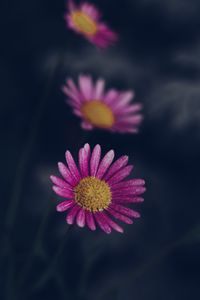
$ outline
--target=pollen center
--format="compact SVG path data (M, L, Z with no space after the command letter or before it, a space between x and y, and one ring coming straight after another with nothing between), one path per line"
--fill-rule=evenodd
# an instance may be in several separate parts
M105 104L101 101L95 100L84 103L81 109L81 110L86 120L96 127L105 128L109 128L113 126L115 119L114 120L114 115L111 109Z
M91 176L83 178L75 188L75 201L82 207L87 210L95 212L97 211L101 211L106 208L108 207L111 202L111 193L110 188L106 182L97 178Z
M93 36L92 35L96 34L97 30L97 25L93 20L91 17L84 13L80 11L77 11L72 13L72 19L74 24L79 31L85 34L89 35Z

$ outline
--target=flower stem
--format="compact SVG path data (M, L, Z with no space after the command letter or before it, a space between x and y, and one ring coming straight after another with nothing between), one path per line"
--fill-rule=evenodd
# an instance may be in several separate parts
M47 84L42 98L39 104L34 117L30 132L27 142L25 146L19 159L15 177L10 201L5 219L2 241L1 254L1 259L3 259L6 255L9 259L9 264L8 269L9 269L6 286L10 286L6 290L6 299L10 299L10 291L12 290L12 286L9 282L11 277L13 283L14 273L15 273L14 266L14 261L10 257L10 253L12 253L12 235L19 207L20 200L22 189L27 167L29 162L30 157L35 144L43 115L48 99L49 94L51 90L52 83L63 60L63 54L55 63L51 70ZM9 248L9 251L5 253L5 249Z
M42 244L41 246L42 240L43 234L44 234L46 227L48 223L48 219L50 214L51 208L52 207L50 201L48 207L46 210L46 212L40 223L33 245L25 263L23 267L20 272L20 276L18 281L18 285L19 287L22 286L27 277L31 267L33 263L34 257L40 254L40 249L42 249Z
M15 222L16 216L17 216L18 208L19 203L24 179L26 170L31 154L33 148L35 144L43 114L45 110L46 102L47 104L49 94L51 90L52 83L59 68L62 61L61 56L55 63L55 64L52 68L43 96L40 102L34 118L33 123L31 127L31 131L27 143L24 148L20 157L17 168L12 192L11 199L8 209L5 220L5 229L7 233L10 233Z
M47 268L39 278L38 280L33 286L31 290L34 291L38 289L44 285L50 277L52 277L57 265L59 259L65 247L67 241L69 237L69 233L72 227L73 226L68 226L65 235L62 239L62 242L59 244L57 249L52 259L51 258L51 263L49 264ZM66 236L67 234L67 238Z

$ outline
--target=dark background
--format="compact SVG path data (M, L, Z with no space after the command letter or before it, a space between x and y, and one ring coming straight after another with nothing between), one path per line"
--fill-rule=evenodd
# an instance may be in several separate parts
M0 53L0 83L1 109L0 113L1 135L1 198L0 221L1 227L0 248L0 299L12 300L19 299L59 299L112 300L200 299L200 254L199 182L200 156L200 4L200 0L104 0L94 1L102 11L105 19L120 34L120 41L116 46L104 51L98 50L81 37L66 29L64 19L65 3L61 1L44 0L2 1L0 5L1 40ZM113 147L117 156L128 154L135 167L133 176L146 179L147 188L144 204L136 206L143 216L131 226L125 225L125 235L113 232L110 236L99 231L94 232L74 226L68 231L69 226L65 223L64 214L59 214L54 210L59 198L52 194L49 175L57 173L57 161L64 161L65 150L69 148L75 156L85 141L94 146L97 142L102 145L104 153ZM136 100L144 104L144 121L139 135L119 135L97 130L87 133L80 129L80 120L72 114L60 89L66 77L71 76L75 81L79 73L90 73L94 78L105 77L108 87L116 86L120 89L135 89Z

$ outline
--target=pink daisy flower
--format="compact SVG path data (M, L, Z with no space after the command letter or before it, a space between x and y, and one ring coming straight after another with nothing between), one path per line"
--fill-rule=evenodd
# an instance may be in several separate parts
M72 80L68 79L62 89L65 95L69 96L69 100L68 102L73 109L74 114L82 119L82 128L89 130L93 129L95 127L109 130L113 132L128 133L138 133L138 127L142 120L142 116L140 113L142 106L140 103L130 103L134 95L133 91L126 91L122 92L112 89L105 91L105 81L102 79L98 79L96 83L94 84L90 76L81 75L79 78L79 83L77 87Z
M130 173L133 167L132 165L128 165L128 156L122 156L112 164L114 157L114 151L110 150L101 160L101 149L100 145L96 145L91 153L89 144L85 144L79 151L79 166L78 168L70 152L67 150L65 155L68 167L62 163L58 163L58 167L63 179L55 176L50 177L54 185L53 189L56 194L66 199L57 206L57 212L63 212L67 211L66 221L70 225L74 223L81 227L88 226L91 230L95 230L98 225L105 233L110 233L112 229L122 233L123 229L113 219L113 218L128 224L132 224L134 218L139 218L141 214L125 206L128 204L141 202L144 200L139 196L145 192L144 180L138 179L124 180Z
M67 23L68 27L72 29L78 33L81 34L92 43L101 48L105 48L117 41L117 34L109 29L109 27L104 23L100 21L100 13L94 5L84 2L78 6L71 0L68 3L68 11L65 16L65 19Z

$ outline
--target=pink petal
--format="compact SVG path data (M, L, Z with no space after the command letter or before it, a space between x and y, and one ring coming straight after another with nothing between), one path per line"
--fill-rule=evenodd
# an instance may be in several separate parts
M112 150L110 150L104 157L100 163L99 166L96 176L97 178L101 179L111 164L114 158L114 151Z
M60 178L56 176L51 175L50 178L53 183L58 186L65 189L72 190L72 186L65 181Z
M75 10L76 9L77 9L76 5L75 5L74 1L70 0L68 0L67 6L69 11L71 12Z
M85 225L85 210L84 209L80 209L77 215L76 220L78 226L80 227L84 227Z
M125 115L132 113L132 114L134 113L138 113L142 108L142 104L138 103L135 103L135 104L127 106L123 108L115 114L118 116Z
M133 224L133 221L129 218L128 217L121 214L122 213L117 212L109 207L107 210L112 216L121 221L127 224Z
M63 93L73 100L74 102L78 104L78 107L80 107L80 98L77 94L70 90L67 86L63 86L62 89Z
M77 103L80 105L82 101L81 100L80 93L78 89L72 79L68 78L66 82L69 87L73 93L76 97Z
M72 175L73 175L75 179L79 181L81 178L81 177L75 162L70 152L67 150L65 154L66 160L70 171Z
M72 208L68 214L66 218L66 222L71 225L72 223L73 225L76 216L78 212L81 208L80 206L76 205L73 207Z
M91 38L88 39L99 47L104 49L106 48L110 45L114 44L118 39L118 38L117 34L109 29L105 24L101 23L99 23L98 28L98 30L96 34Z
M127 165L128 161L128 156L121 156L119 159L114 162L106 174L103 178L105 180L107 180L114 174L123 167Z
M89 176L89 166L90 152L90 148L89 144L85 144L84 148L80 149L79 154L79 165L82 176L83 177Z
M146 182L142 179L133 179L125 181L118 183L117 183L112 186L112 190L116 190L118 189L130 187L135 186L143 186L145 183Z
M112 193L113 197L117 196L132 195L139 195L145 192L146 190L146 188L144 187L126 187L128 188L123 188L116 190L112 191Z
M69 201L64 201L59 204L56 206L56 210L59 212L63 212L67 210L75 204L74 201L75 200L67 200Z
M74 198L74 192L70 190L64 189L61 188L57 186L53 186L52 188L56 194L62 197L67 198Z
M111 204L110 207L116 211L120 213L130 217L139 218L140 216L141 215L137 212L129 208L122 206L124 205L115 204Z
M129 103L134 96L134 95L133 91L129 91L121 93L119 98L117 102L114 103L112 107L113 107L113 111L116 112L120 111L123 108Z
M83 116L81 111L77 109L73 109L74 114L79 117L82 117Z
M103 216L105 221L109 224L108 225L118 232L122 233L124 232L123 228L116 223L107 216L106 213L102 213Z
M140 203L144 201L144 198L140 197L130 197L125 196L121 197L113 197L112 199L113 203L119 203L123 204L128 203Z
M99 226L105 233L110 234L111 232L111 228L101 215L102 214L98 212L94 214L94 216Z
M101 155L101 149L100 145L97 144L94 148L91 156L90 165L90 174L91 176L95 176L98 169L100 159Z
M98 21L98 20L100 17L100 13L96 8L94 5L86 3L83 3L81 6L81 10L84 12L93 19L93 20Z
M121 169L110 178L106 181L110 184L108 185L112 185L121 181L128 176L131 172L133 168L133 166L129 165Z
M61 174L66 181L73 187L79 182L73 177L72 177L70 172L66 166L62 163L60 163L62 162L58 163L58 168Z
M132 125L126 125L117 123L112 127L113 131L116 131L120 133L136 133L134 134L138 133L138 128L137 128Z
M103 97L104 88L105 84L105 80L102 79L98 79L96 83L96 84L93 95L95 101L96 100L101 100Z
M105 96L103 102L104 102L109 105L111 105L116 102L117 98L118 98L119 94L116 90L112 89L108 91Z
M118 118L117 123L118 121L118 125L139 125L143 119L143 116L140 114L136 115L130 116L125 116Z
M89 228L94 231L95 229L96 231L96 227L95 222L93 216L93 214L91 212L87 211L86 212L86 222Z
M80 77L79 75L79 86L84 99L87 100L91 100L93 91L93 86L92 81L90 76L85 76L81 75Z
M69 14L65 14L64 16L65 22L66 20L67 26L71 29L72 29L76 31L75 25L73 21L72 16Z
M67 99L66 103L70 105L73 109L73 110L77 111L81 114L82 114L80 110L80 106L81 108L80 104L77 103L77 102L70 98L71 99Z
M79 91L76 86L74 82L71 78L68 78L66 81L66 82L70 88L75 94L79 95Z
M87 121L84 121L81 123L81 127L86 130L92 130L93 128L93 126L89 123Z

